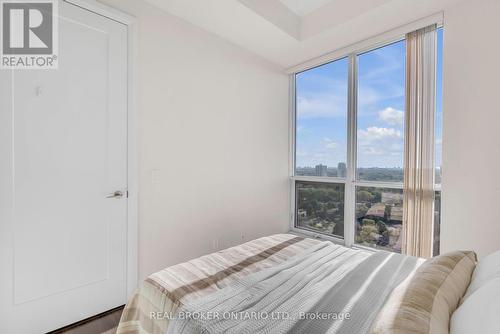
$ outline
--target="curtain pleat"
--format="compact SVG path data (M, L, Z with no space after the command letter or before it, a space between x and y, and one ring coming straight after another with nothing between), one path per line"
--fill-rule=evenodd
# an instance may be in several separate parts
M407 34L406 38L407 48L406 79L405 141L404 174L403 246L401 251L408 255L428 258L432 256L434 208L434 140L435 96L437 37L436 24Z

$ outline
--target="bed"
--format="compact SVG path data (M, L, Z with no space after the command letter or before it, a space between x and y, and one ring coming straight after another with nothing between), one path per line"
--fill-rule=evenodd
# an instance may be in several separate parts
M117 334L212 333L421 333L449 333L451 315L462 302L476 265L474 252L457 251L428 260L387 252L373 252L343 247L329 242L287 234L278 234L261 238L180 264L169 267L149 276L130 299L123 312Z

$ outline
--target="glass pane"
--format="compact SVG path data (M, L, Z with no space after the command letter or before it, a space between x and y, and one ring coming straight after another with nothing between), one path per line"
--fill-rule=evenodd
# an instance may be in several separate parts
M433 248L433 256L436 256L440 254L440 229L441 207L441 194L440 190L435 192L434 223L434 227Z
M344 238L344 184L317 183L309 182L296 182L296 227L310 230L321 233L333 235Z
M401 250L401 237L403 210L403 189L395 189L368 187L356 187L356 230L355 241L357 244L399 253Z
M437 65L436 88L436 106L435 129L435 164L436 168L435 181L436 184L441 184L442 147L442 80L443 48L443 30L441 27L437 32L438 41L437 50Z
M344 58L297 74L296 79L296 169L296 175L305 176L320 176L345 177L346 172L347 136L347 105L348 83L348 59Z
M404 120L405 96L405 66L406 48L405 41L400 41L358 56L358 104L357 127L357 179L368 181L390 181L403 182L403 174Z

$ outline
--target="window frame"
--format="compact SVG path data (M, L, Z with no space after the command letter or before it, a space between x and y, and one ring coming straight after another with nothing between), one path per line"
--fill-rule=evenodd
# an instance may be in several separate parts
M358 43L315 60L308 62L309 66L300 65L289 70L290 90L289 113L290 132L289 163L290 217L290 228L291 232L331 241L349 247L377 251L377 249L355 243L356 197L356 187L365 187L403 189L403 182L393 182L357 180L356 170L357 166L357 137L358 68L358 56L371 51L405 40L407 32L435 23L442 29L442 15L437 15L362 42ZM348 58L347 135L347 157L346 162L347 172L345 178L333 177L301 176L296 175L296 138L297 112L296 75L300 73L344 58ZM344 237L342 238L333 235L329 235L297 227L296 216L297 212L296 203L296 182L307 182L344 184ZM441 184L435 184L434 190L442 193Z

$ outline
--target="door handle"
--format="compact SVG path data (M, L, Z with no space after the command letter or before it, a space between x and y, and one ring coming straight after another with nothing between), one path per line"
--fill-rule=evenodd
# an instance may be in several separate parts
M112 193L105 197L107 198L111 198L118 199L123 197L123 192L118 190Z

